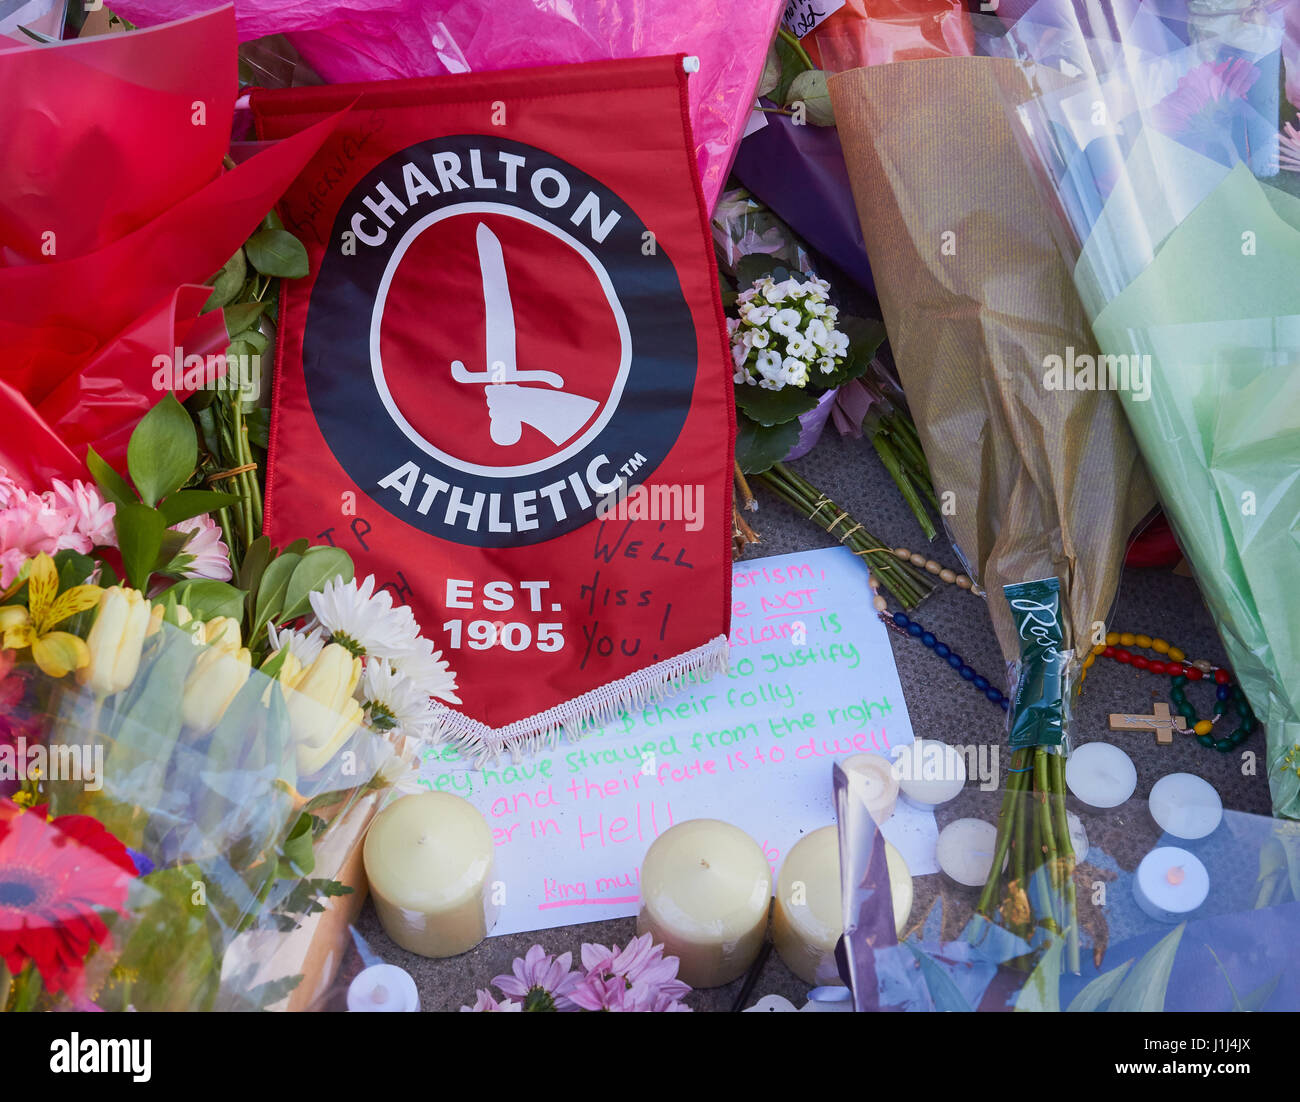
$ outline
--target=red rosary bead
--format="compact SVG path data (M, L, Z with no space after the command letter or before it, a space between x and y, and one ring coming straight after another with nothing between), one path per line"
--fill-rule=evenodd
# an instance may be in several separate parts
M1131 664L1133 656L1129 651L1122 649L1118 649L1114 656L1116 660L1122 664Z
M1114 646L1106 646L1103 652L1103 656L1109 658L1114 658L1116 653Z
M1145 656L1135 655L1133 658L1132 663L1137 669L1146 670L1150 668L1150 661Z
M1149 671L1158 674L1162 674L1166 673L1166 667L1164 662L1152 660L1149 664Z
M1187 677L1190 681L1198 681L1202 679L1203 673L1199 668L1192 666L1185 666L1182 671L1183 675Z
M1219 669L1214 672L1214 681L1219 685L1225 685L1229 683L1229 676L1226 670L1222 669Z

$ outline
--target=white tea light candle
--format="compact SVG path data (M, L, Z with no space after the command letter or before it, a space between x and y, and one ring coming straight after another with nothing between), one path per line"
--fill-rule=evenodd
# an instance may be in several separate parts
M892 762L882 754L863 753L850 756L843 761L842 767L849 781L850 795L863 803L876 823L881 824L893 814L900 789L899 779Z
M958 883L970 887L983 887L992 869L997 833L996 828L983 820L963 817L949 824L939 833L936 855L940 867L945 874Z
M1133 882L1135 898L1143 911L1156 920L1171 923L1181 922L1204 903L1209 894L1209 875L1203 863L1193 854L1179 847L1159 847L1148 854L1139 865Z
M638 935L649 932L664 945L664 955L679 957L679 978L696 988L723 986L745 973L759 951L766 928L772 888L771 871L763 851L751 837L734 825L711 819L697 819L675 824L650 845L641 867L641 904L637 926Z
M1189 773L1174 773L1163 777L1154 784L1149 797L1149 807L1153 818L1165 833L1182 840L1195 840L1208 836L1218 827L1222 819L1222 802L1215 788L1202 778Z
M930 810L955 798L965 785L967 775L965 759L955 748L936 740L916 739L912 744L899 747L894 762L894 771L899 780L902 797L910 804L922 810Z
M843 931L843 916L838 828L832 824L812 832L795 843L783 863L778 877L773 916L773 945L789 969L808 984L837 985L841 983L834 957L834 948ZM910 875L900 853L886 841L886 854L896 931L901 932L910 914L913 889Z
M494 845L491 830L480 812L465 799L443 791L404 796L379 814L369 828L363 851L365 868L378 916L388 936L405 950L431 958L453 957L469 950L482 941L496 922L497 909L489 899Z
M1083 745L1072 751L1066 760L1066 781L1071 792L1083 802L1093 807L1108 808L1117 806L1129 799L1136 787L1137 777L1136 769L1130 757L1121 749L1108 743L1092 742Z
M396 965L384 963L367 967L356 976L349 986L347 997L347 1007L349 1012L419 1012L420 1002L416 985L410 974Z

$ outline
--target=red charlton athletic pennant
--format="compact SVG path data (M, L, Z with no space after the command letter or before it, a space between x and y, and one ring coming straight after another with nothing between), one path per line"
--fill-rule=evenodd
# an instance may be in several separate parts
M309 249L310 276L287 285L279 320L265 527L276 544L307 536L336 544L412 610L457 673L463 709L443 712L443 732L480 755L533 748L642 704L684 675L725 665L730 593L730 490L734 436L729 359L707 220L694 160L681 58L655 58L471 75L254 93L251 101L261 138L281 139L338 110L352 108L280 204L282 219Z

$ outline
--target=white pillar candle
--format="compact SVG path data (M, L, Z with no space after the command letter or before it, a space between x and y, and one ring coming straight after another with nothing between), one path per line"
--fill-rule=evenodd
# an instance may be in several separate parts
M785 858L778 879L773 915L773 943L778 953L792 972L808 984L837 985L841 982L833 951L843 931L843 916L838 828L833 825L818 829L800 839ZM911 876L901 855L889 842L884 842L896 930L901 933L911 912L913 890Z
M416 1012L420 1010L420 1002L416 985L409 973L395 965L383 963L366 968L355 977L349 987L347 995L347 1009L352 1012Z
M772 889L771 871L762 849L748 834L733 825L712 819L695 819L676 824L659 836L647 850L640 872L642 897L637 927L638 935L648 932L664 946L664 955L679 957L679 977L696 989L724 985L744 974L758 953L765 933Z
M980 819L964 818L953 821L943 828L938 837L936 856L941 869L951 879L962 885L970 887L982 887L986 882L992 869L997 833L994 826Z
M965 759L954 747L934 740L916 739L912 744L898 747L894 763L894 770L899 779L901 796L910 804L922 810L930 810L956 797L964 787L967 777Z
M1221 799L1213 786L1203 779L1190 773L1174 773L1163 777L1154 784L1149 797L1149 807L1153 818L1163 831L1177 839L1194 840L1208 836L1220 825L1223 810Z
M1195 855L1179 847L1160 847L1149 852L1139 865L1133 882L1135 897L1140 907L1150 916L1160 921L1174 923L1182 921L1203 904L1209 894L1209 877L1205 866Z
M1097 808L1110 808L1122 804L1131 796L1136 786L1137 776L1133 762L1123 750L1108 743L1091 742L1074 749L1068 756L1066 764L1066 781L1071 792L1084 803Z
M364 847L364 863L376 909L387 936L404 949L433 959L463 954L481 942L496 922L497 909L490 901L490 883L493 864L493 842L491 830L480 812L464 798L444 792L403 796L379 814L369 828Z
M876 824L883 823L894 811L899 793L899 780L892 762L882 754L863 753L850 756L843 761L842 767L849 781L850 795L863 803Z

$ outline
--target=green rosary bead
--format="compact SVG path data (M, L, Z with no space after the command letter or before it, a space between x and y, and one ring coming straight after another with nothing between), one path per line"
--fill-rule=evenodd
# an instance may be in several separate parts
M1222 738L1214 742L1214 745L1217 750L1221 752L1227 752L1233 748L1233 744L1229 738Z
M1188 683L1188 678L1184 675L1178 675L1173 678L1172 683L1175 688L1180 688Z
M1208 734L1203 735L1198 735L1197 740L1202 746L1211 747L1215 745L1215 741L1212 735Z

